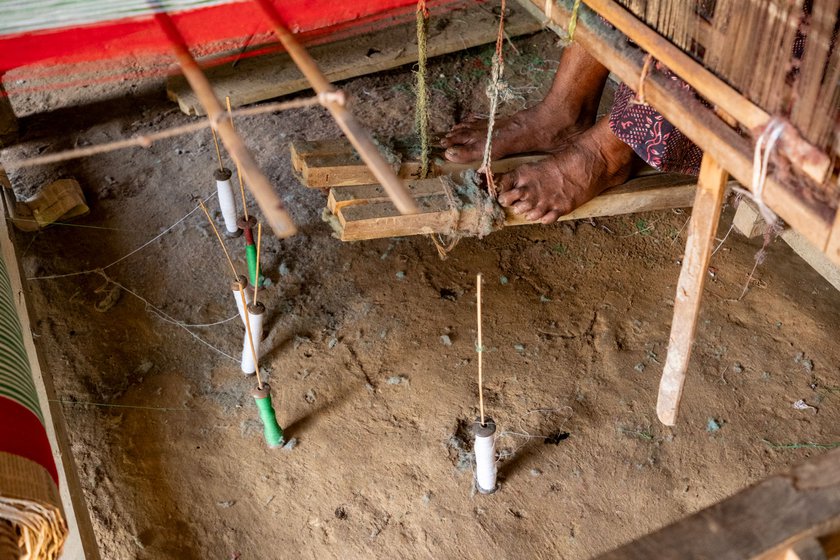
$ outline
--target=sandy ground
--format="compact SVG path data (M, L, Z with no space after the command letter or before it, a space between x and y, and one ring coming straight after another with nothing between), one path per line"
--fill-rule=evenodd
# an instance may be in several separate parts
M239 320L189 329L214 350L156 313L154 307L187 324L208 324L234 317L224 259L203 217L197 211L142 250L106 270L107 277L139 295L117 290L97 273L31 281L35 331L58 389L103 558L587 558L702 508L774 472L824 450L775 448L767 443L840 442L839 348L840 294L778 240L741 298L761 242L731 233L714 256L679 423L673 430L658 424L654 410L689 211L670 211L551 226L511 228L482 240L464 239L444 262L426 237L342 244L319 217L326 197L297 183L290 169L288 142L339 136L325 110L309 109L240 120L237 124L300 227L300 234L285 241L264 237L263 270L272 283L261 295L268 308L265 373L272 384L280 422L297 443L293 449L267 450L250 393L255 381L243 377L235 360L243 337ZM208 133L198 133L138 149L11 174L21 196L54 179L72 175L82 183L93 212L75 224L17 236L27 277L61 274L103 267L147 242L195 208L193 197L212 194L213 147ZM165 99L161 81L131 81L103 90L13 98L23 117L24 137L6 157L50 152L190 121ZM476 272L485 274L486 408L499 424L501 490L490 497L475 494L464 426L477 415L474 286ZM441 133L469 110L482 111L489 50L480 49L437 60L432 65L434 129ZM411 130L412 73L404 69L343 84L362 120L383 137ZM507 65L521 98L508 111L539 97L560 55L549 33L518 41ZM245 261L240 239L227 244L241 265ZM727 207L719 236L728 232L733 210ZM794 410L799 398L818 410ZM96 305L117 297L104 313Z

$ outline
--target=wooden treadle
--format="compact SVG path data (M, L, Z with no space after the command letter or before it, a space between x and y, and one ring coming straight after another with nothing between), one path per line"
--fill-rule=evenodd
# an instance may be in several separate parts
M402 161L399 174L407 180L408 188L417 201L421 211L413 215L401 215L390 201L382 187L372 183L373 179L346 141L329 140L321 142L295 142L290 147L293 167L304 185L315 188L329 188L327 208L331 223L341 241L352 241L451 232L456 217L440 175L449 175L457 181L462 171L476 167L439 161L432 169L433 179L411 179L419 167L419 162L411 160ZM634 179L622 185L610 189L561 219L563 221L693 206L696 183L696 177L674 174L651 173ZM525 156L494 161L495 172L504 172L524 163L536 161L545 156ZM526 225L535 223L507 211L505 226ZM461 223L474 218L475 209L468 205L460 211Z

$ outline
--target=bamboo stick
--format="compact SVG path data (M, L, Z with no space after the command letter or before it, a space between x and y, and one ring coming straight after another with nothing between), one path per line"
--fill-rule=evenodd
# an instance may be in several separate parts
M214 123L223 143L234 159L240 163L248 185L269 224L276 235L283 238L296 234L296 228L270 183L268 179L260 169L241 137L235 131L229 119L224 118L224 111L209 82L203 72L189 52L183 38L166 12L157 12L154 17L170 42L182 72L204 108L210 121Z
M374 144L370 136L343 104L335 101L326 101L325 105L341 129L348 138L363 160L370 168L376 179L380 182L399 211L404 214L416 213L418 208L405 185L397 176L392 168L384 159ZM271 3L267 0L255 0L268 18L277 37L295 63L319 95L336 91L308 53L285 26Z

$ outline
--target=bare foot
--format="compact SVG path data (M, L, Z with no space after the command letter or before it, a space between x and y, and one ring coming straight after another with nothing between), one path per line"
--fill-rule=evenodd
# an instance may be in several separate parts
M575 114L571 111L552 111L544 102L506 118L498 119L494 126L491 158L496 159L515 154L534 152L548 152L561 148L566 140L585 130L594 123L595 115L585 115ZM442 147L446 148L445 155L446 159L458 163L465 163L482 160L487 134L487 120L471 117L456 125L441 141Z
M596 117L599 100L609 71L578 45L573 43L563 51L551 88L545 98L537 105L506 118L497 119L494 127L491 157L495 159L514 154L533 152L551 152L562 148L568 140L592 126ZM487 135L487 121L474 118L469 118L454 127L441 141L442 147L446 148L445 156L448 160L459 163L467 163L482 159Z
M609 128L608 119L604 118L578 137L564 149L538 163L522 165L513 171L499 176L495 181L500 191L498 198L501 205L510 208L530 221L539 221L545 224L552 223L584 204L608 188L622 183L629 178L638 159L631 148L616 138Z

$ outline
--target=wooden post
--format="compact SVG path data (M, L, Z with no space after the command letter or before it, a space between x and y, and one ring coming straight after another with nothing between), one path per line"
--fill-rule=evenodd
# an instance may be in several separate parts
M247 180L247 184L274 233L281 239L296 234L296 228L268 179L259 167L242 139L235 130L230 120L225 117L225 113L208 80L190 53L183 38L166 12L156 12L155 18L163 31L169 39L182 72L198 98L211 122L219 134L223 143L234 159L239 162L243 175Z
M683 263L676 291L674 310L666 362L660 383L657 405L657 413L661 422L670 426L675 424L700 308L701 297L721 212L728 174L710 155L706 154L702 160Z
M338 125L356 149L363 160L388 194L393 203L402 214L410 214L418 212L418 207L406 187L383 157L374 144L371 137L342 104L331 101L325 104ZM276 35L290 56L318 94L329 93L335 90L312 58L284 25L271 3L266 0L256 0L269 19Z

